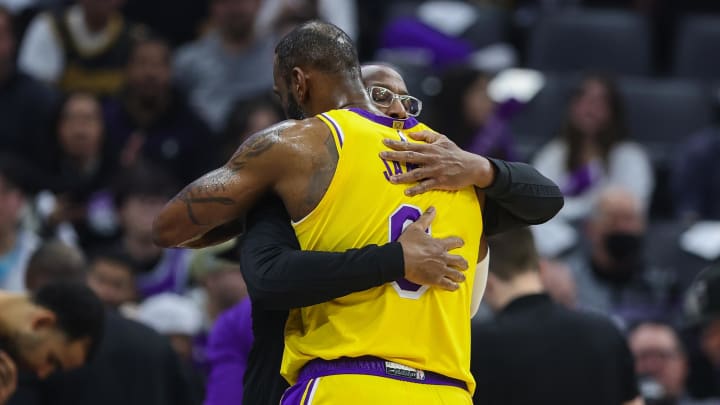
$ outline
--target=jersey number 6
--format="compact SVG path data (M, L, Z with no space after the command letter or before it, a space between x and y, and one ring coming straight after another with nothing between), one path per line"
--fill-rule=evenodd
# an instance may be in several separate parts
M393 242L397 240L405 229L408 226L420 218L422 211L417 207L411 205L403 204L392 213L389 218L389 241ZM413 299L419 299L429 287L416 284L402 278L392 283L393 287L402 298ZM425 231L430 235L430 228Z

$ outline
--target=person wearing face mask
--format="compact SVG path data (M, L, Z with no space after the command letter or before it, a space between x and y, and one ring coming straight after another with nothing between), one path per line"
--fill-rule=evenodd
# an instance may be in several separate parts
M644 243L647 227L647 222L642 204L632 192L620 187L609 187L601 190L598 195L598 199L585 225L585 243L567 257L568 264L572 270L577 286L578 307L613 316L622 326L646 319L663 319L672 320L676 313L674 291L674 281L671 273L649 264L646 256Z

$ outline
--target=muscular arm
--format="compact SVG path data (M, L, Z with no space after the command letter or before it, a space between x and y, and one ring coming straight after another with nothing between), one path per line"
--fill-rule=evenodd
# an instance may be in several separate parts
M301 170L294 166L303 160L294 155L298 148L294 148L287 139L300 138L305 129L300 125L289 122L284 122L253 135L245 142L225 165L204 175L187 186L168 202L156 219L153 225L153 236L156 244L165 247L201 247L225 241L237 235L241 229L241 220L246 213L262 195L274 191L279 182L288 180L286 174ZM312 148L305 151L312 153Z

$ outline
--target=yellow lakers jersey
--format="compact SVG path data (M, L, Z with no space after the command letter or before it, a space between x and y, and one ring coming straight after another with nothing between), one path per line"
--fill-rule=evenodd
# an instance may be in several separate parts
M429 128L413 119L400 121L361 110L334 110L316 116L329 127L334 136L339 155L336 171L327 191L315 209L303 219L293 224L298 239L303 250L341 251L373 244L384 244L397 239L407 225L418 219L428 207L436 207L436 217L428 231L435 237L458 236L465 241L464 246L452 252L463 256L469 264L465 282L454 292L413 284L404 279L313 306L292 310L286 324L284 352L281 373L291 384L296 382L300 369L309 361L316 358L329 360L344 357L375 356L407 366L438 373L467 382L468 388L473 392L475 384L470 371L470 313L475 267L482 230L482 221L479 202L472 186L459 191L431 191L411 198L403 194L408 185L393 185L388 180L390 175L407 172L407 164L380 159L379 152L389 149L381 142L385 138L415 142L405 134Z

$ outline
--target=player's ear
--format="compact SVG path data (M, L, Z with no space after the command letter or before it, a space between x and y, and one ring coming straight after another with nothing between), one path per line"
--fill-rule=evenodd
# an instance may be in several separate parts
M292 90L295 94L296 98L299 103L303 103L308 96L308 74L299 67L294 67L291 73L292 80L291 84L292 86Z
M44 308L39 308L31 314L30 323L30 327L34 332L44 328L51 328L55 326L57 320L55 314L51 311Z

